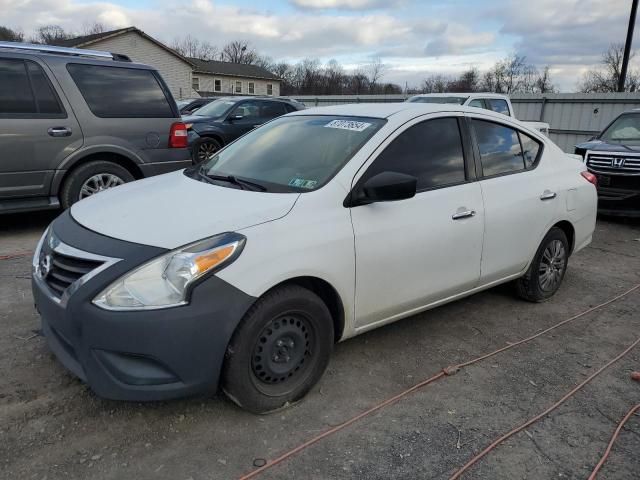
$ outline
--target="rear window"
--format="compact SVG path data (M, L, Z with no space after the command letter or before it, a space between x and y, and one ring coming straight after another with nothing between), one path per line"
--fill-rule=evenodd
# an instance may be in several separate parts
M510 116L509 108L507 103L504 99L489 98L487 101L489 105L491 110L495 112Z
M0 115L7 116L18 116L24 118L57 118L65 115L57 97L46 75L40 66L33 62L20 59L0 59Z
M106 118L173 118L174 114L167 97L153 71L149 70L107 66L80 64L68 64L67 68L90 109L96 116Z

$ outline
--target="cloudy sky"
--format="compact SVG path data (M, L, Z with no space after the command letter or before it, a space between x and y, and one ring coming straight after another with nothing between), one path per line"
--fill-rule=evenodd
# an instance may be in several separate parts
M582 73L590 66L598 63L601 54L611 42L624 42L631 0L336 0L118 0L104 1L82 0L0 0L0 24L19 29L28 35L40 25L57 24L68 30L80 32L90 23L99 22L109 29L134 25L169 45L177 37L189 34L219 45L234 39L248 39L262 54L294 62L305 57L319 58L323 62L334 58L350 69L365 63L379 55L388 67L384 80L417 86L424 76L433 73L457 73L472 65L484 69L514 51L526 56L528 62L541 66L551 65L553 81L564 91L573 91ZM640 38L636 28L636 41Z

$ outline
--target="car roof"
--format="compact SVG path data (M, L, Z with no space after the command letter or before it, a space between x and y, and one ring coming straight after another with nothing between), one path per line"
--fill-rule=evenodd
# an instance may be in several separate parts
M319 107L314 107L290 114L288 115L324 115L347 116L354 116L376 118L387 118L400 113L406 113L410 116L418 116L431 113L444 112L457 112L480 113L497 118L501 120L505 120L510 118L498 113L483 109L452 104L441 104L419 103L399 102L397 103L369 103L347 104Z
M452 92L450 93L439 93L417 94L412 96L409 98L420 97L472 97L495 98L508 98L508 95L489 92Z

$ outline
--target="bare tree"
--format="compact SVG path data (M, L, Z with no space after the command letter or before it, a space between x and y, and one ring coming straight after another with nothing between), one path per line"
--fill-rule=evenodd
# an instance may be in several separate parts
M171 45L174 50L183 56L203 60L214 60L218 55L218 48L206 41L201 41L191 35L187 35L184 37L175 39Z
M85 22L83 25L83 35L91 35L95 34L104 33L106 30L105 26L101 23L99 22L95 22L91 23Z
M603 53L600 67L592 69L586 72L579 87L581 92L588 93L616 92L621 73L622 62L624 51L624 44L611 44L606 52ZM640 86L640 73L636 70L629 70L625 82L625 91L633 92L638 90ZM636 55L633 51L630 56L630 60Z
M538 76L535 82L535 91L539 93L551 93L555 92L555 88L551 80L550 73L550 66L545 66L542 73L538 75Z
M479 71L476 67L472 67L461 74L458 79L449 82L447 90L453 92L475 92L479 90L481 80Z
M367 76L369 83L369 89L371 93L375 93L376 86L385 73L388 69L388 65L382 63L381 57L374 57L370 63L365 65L362 69L362 73L363 73Z
M22 42L24 39L24 35L22 31L14 30L8 27L0 26L0 41L7 41Z
M34 35L31 40L33 43L50 44L55 44L62 40L73 38L73 34L64 30L61 26L55 25L45 25L37 29Z
M449 87L452 81L451 79L441 74L433 74L423 80L421 88L422 93L444 93L449 91Z
M258 60L258 55L255 49L246 41L232 41L225 45L222 50L222 57L224 61L242 64L253 64Z

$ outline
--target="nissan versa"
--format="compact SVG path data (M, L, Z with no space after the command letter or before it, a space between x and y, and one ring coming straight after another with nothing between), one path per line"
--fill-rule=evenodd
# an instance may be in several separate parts
M83 200L55 220L43 235L34 257L33 291L48 343L62 363L102 397L125 400L157 400L194 394L213 394L219 385L235 403L253 412L268 412L301 399L323 375L335 342L510 280L521 297L539 303L555 294L566 272L569 256L591 242L596 214L595 178L580 161L565 154L545 136L504 115L460 105L398 104L350 105L310 109L279 117L228 145L210 159L191 168L123 185Z

